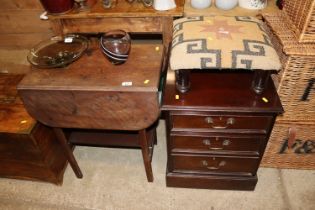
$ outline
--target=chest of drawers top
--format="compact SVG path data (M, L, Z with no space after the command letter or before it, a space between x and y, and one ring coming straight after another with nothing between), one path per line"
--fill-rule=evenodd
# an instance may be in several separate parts
M162 110L167 111L185 111L187 115L191 111L205 112L206 111L229 114L234 113L248 115L251 113L255 115L270 115L282 113L283 111L281 103L271 79L270 79L266 89L262 95L259 95L254 92L251 87L253 79L253 72L243 73L224 72L216 73L210 73L194 72L190 74L191 90L187 93L181 94L176 91L175 82L175 72L168 72L166 84L164 91L163 103Z

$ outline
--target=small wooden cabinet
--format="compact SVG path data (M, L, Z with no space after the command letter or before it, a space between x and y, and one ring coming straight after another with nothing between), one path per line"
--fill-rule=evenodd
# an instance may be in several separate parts
M168 72L167 81L165 88L162 108L166 113L167 133L167 146L168 156L166 180L167 186L176 187L247 190L254 190L257 182L257 171L273 126L276 116L283 111L280 101L271 79L267 88L262 95L257 95L251 88L253 73L201 73L195 72L191 74L191 83L192 87L190 92L181 94L175 90L174 72Z
M66 157L63 153L60 144L56 141L56 137L52 129L36 121L27 113L21 100L17 95L16 87L18 83L23 77L23 75L16 75L0 74L0 177L14 178L49 182L57 184L62 184L63 176L67 163Z

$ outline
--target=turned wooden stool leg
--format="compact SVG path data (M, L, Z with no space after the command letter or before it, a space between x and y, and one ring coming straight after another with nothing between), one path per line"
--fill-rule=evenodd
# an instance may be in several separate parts
M153 182L153 175L151 163L151 159L152 159L150 155L150 151L148 142L146 129L144 129L139 131L139 139L141 147L144 164L147 178L148 182Z
M73 152L69 145L67 140L62 129L60 128L53 128L53 130L56 135L57 139L61 145L65 153L70 165L72 168L77 178L82 178L83 176L81 171L73 154Z
M255 70L253 79L252 83L252 87L254 91L258 94L262 94L264 90L267 86L270 74L270 71L266 70Z
M187 92L190 88L190 70L177 70L175 71L176 77L176 88L179 92L183 93Z

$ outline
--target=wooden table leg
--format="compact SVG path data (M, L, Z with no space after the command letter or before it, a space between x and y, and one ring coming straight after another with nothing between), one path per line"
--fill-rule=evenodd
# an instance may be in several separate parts
M144 164L147 178L148 182L153 182L153 175L151 163L152 158L150 156L150 151L147 137L146 133L146 129L144 129L139 131L139 139L141 147Z
M58 140L61 145L72 168L77 178L82 178L83 176L81 171L73 154L72 150L69 145L67 140L62 129L60 128L53 128L54 133L55 133Z

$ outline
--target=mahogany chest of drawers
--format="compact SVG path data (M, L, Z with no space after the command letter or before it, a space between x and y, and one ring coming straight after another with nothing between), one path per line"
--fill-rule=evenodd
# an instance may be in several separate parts
M165 112L167 128L167 151L168 155L166 179L167 186L176 187L245 190L254 190L257 182L257 171L277 115L283 111L282 106L271 79L267 88L262 95L257 95L251 88L253 73L201 73L195 72L191 74L191 90L183 95L176 91L174 76L174 72L168 72L166 85L164 91L162 110Z

